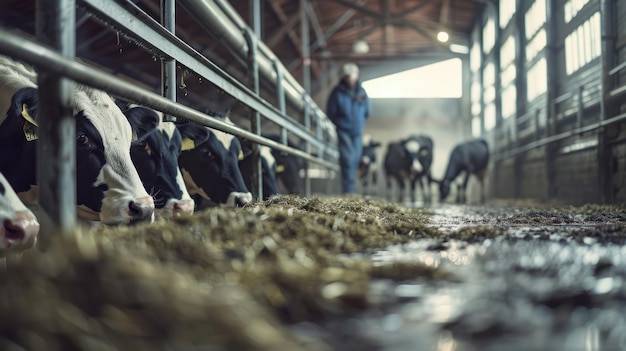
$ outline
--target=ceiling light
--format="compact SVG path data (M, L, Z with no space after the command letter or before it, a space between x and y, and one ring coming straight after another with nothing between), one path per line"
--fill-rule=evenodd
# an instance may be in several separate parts
M464 45L454 44L450 44L449 49L450 47L450 51L460 54L468 54L469 52L469 47Z
M364 40L358 40L353 44L352 49L353 53L362 54L368 53L370 48L369 47L368 43Z
M443 31L440 31L437 35L437 39L441 42L447 42L449 40L449 36L447 32Z

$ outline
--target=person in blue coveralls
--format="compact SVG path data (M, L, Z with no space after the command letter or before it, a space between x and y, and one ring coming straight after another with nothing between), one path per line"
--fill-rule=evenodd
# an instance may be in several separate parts
M370 112L370 105L368 96L358 80L359 74L359 67L353 63L346 63L341 67L340 74L341 79L328 98L326 111L327 115L335 125L338 138L338 143L340 158L339 162L341 170L342 191L348 194L356 193L356 174L362 150L362 140L363 128Z

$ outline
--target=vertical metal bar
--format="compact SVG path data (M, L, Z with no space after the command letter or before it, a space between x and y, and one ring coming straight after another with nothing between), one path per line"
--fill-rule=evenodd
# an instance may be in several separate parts
M502 93L501 70L501 46L502 30L500 26L500 14L499 7L500 2L495 2L490 4L494 11L495 33L495 40L493 53L495 69L500 73L496 74L494 83L496 88L494 102L496 113L496 129L502 129Z
M525 50L526 46L525 27L525 12L526 8L524 0L517 0L515 13L514 13L516 45L515 47L516 53L515 63L516 69L516 76L515 80L516 90L516 107L517 111L514 124L514 142L512 147L516 147L519 142L519 129L518 118L526 116L527 110L527 85L525 68L526 58ZM514 155L513 159L514 174L513 179L514 196L518 197L520 192L522 157L524 155Z
M311 86L310 67L311 63L310 52L309 21L306 11L306 0L300 0L301 22L301 35L302 57L302 67L303 87L306 93L309 94L311 93Z
M616 60L615 46L616 36L615 24L617 23L617 16L616 1L610 0L600 0L601 28L601 56L602 64L601 75L602 79L601 86L602 97L600 101L600 120L603 121L616 113L615 108L609 97L610 92L613 87L613 80L608 72L614 67ZM616 170L612 170L612 152L608 139L616 137L613 134L620 129L614 128L601 127L598 131L598 148L597 152L599 176L600 201L606 203L613 203L615 199L612 176Z
M57 75L41 70L38 74L39 98L38 119L39 123L37 153L39 196L40 206L50 219L55 229L66 235L71 234L77 223L76 216L76 140L75 120L73 114L74 83ZM76 10L75 0L37 0L36 29L38 40L54 48L69 59L74 59L76 46L75 32Z
M163 58L161 62L161 95L173 101L177 101L176 90L177 85L176 76L176 60L168 58ZM175 34L175 0L161 0L161 24L169 31L173 34ZM164 121L174 121L176 118L170 115L164 115Z
M283 76L281 68L280 70L280 65L275 59L272 63L272 65L276 75L277 101L278 107L282 114L286 114L285 90L283 84Z
M583 114L584 110L583 97L584 86L582 85L581 85L578 90L577 97L577 110L576 114L577 118L576 128L581 128L583 125Z
M248 76L250 80L250 84L254 92L258 95L260 91L259 70L257 58L258 53L258 49L256 37L250 28L245 28L244 33L248 46ZM252 194L257 197L257 201L262 201L263 197L261 163L259 152L259 145L253 142L251 155L253 164L251 178ZM257 135L261 135L260 114L258 111L253 111L250 116L250 126L251 132Z
M304 113L304 123L307 130L310 130L311 126L310 112L310 108L308 99L306 99L306 95L303 95ZM310 162L305 160L305 196L310 197L311 195L311 181L309 172L309 168ZM307 154L311 154L311 146L309 141L305 141L305 151Z
M252 23L252 27L254 32L259 40L263 39L262 38L261 27L262 29L261 22L261 1L259 0L250 0L250 4Z

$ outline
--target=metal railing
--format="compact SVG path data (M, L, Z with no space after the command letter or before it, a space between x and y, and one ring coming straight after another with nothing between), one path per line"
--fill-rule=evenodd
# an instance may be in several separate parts
M581 86L574 91L567 92L555 98L552 103L555 107L575 97L577 98L577 103L574 113L564 113L570 116L574 114L577 116L576 127L571 130L551 135L542 139L534 141L524 145L500 152L494 156L494 160L499 161L525 153L536 148L540 147L578 135L595 131L603 127L611 125L618 122L626 120L626 113L619 114L615 116L584 126L582 124L583 111L590 106L584 106L583 99L584 86ZM532 111L517 118L515 122L516 127L532 119L537 114ZM623 95L626 91L626 84L609 91L609 97L612 98ZM613 69L609 71L609 75L613 76L626 69L626 62L617 66ZM537 128L540 126L536 117L533 125Z
M81 5L98 18L139 43L141 47L157 52L166 61L177 61L227 93L254 111L258 128L253 127L251 132L171 100L176 94L167 94L168 98L123 81L112 75L80 62L71 59L73 55L62 55L38 42L13 33L8 29L0 28L0 53L36 67L40 75L52 75L59 81L69 80L99 89L141 105L147 106L168 115L187 120L246 139L256 144L262 145L300 157L306 161L317 164L332 171L340 171L337 162L338 156L336 135L328 119L307 94L299 95L305 125L286 115L285 95L293 100L293 95L285 91L300 93L303 89L296 84L294 89L293 78L276 58L271 56L270 67L276 78L278 109L259 96L258 77L253 91L228 74L173 34L173 0L167 1L162 13L167 29L129 1L91 0L78 0ZM75 18L76 0L41 1L37 3L38 21L56 24L56 28L62 28L68 16ZM62 231L69 231L75 223L75 200L58 205L58 199L39 199L43 209L56 206L56 213L48 214ZM258 119L262 117L281 127L281 143L262 137ZM72 188L76 177L72 170L70 176L59 181L56 174L40 175L40 182L52 179L57 194L62 194L64 189ZM251 59L257 63L255 46L261 43L247 26L239 35L248 40L247 50L251 50ZM51 36L57 37L59 45L51 45L60 51L69 47L74 53L75 41L68 39L66 28ZM305 141L305 151L287 146L288 132ZM62 138L57 140L58 148L75 152L74 138ZM172 89L171 71L163 70L163 90ZM38 159L59 159L58 155L52 158L52 152L40 149ZM67 217L73 214L74 220L69 219L59 225L60 217ZM307 196L310 191L310 181L307 176L306 181ZM49 6L56 6L60 11L50 13ZM262 189L260 184L257 192L262 198ZM311 155L313 146L318 155ZM313 133L312 121L316 127ZM59 133L52 125L52 131ZM258 76L260 69L253 73ZM64 165L71 168L76 165ZM169 76L169 83L164 80Z

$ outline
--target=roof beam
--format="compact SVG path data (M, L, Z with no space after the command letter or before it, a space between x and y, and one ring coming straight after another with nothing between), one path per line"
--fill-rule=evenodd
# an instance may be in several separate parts
M265 42L270 48L274 47L277 43L281 41L286 34L290 31L292 31L295 26L299 23L300 19L300 12L297 12L285 23ZM272 7L276 5L272 3Z

